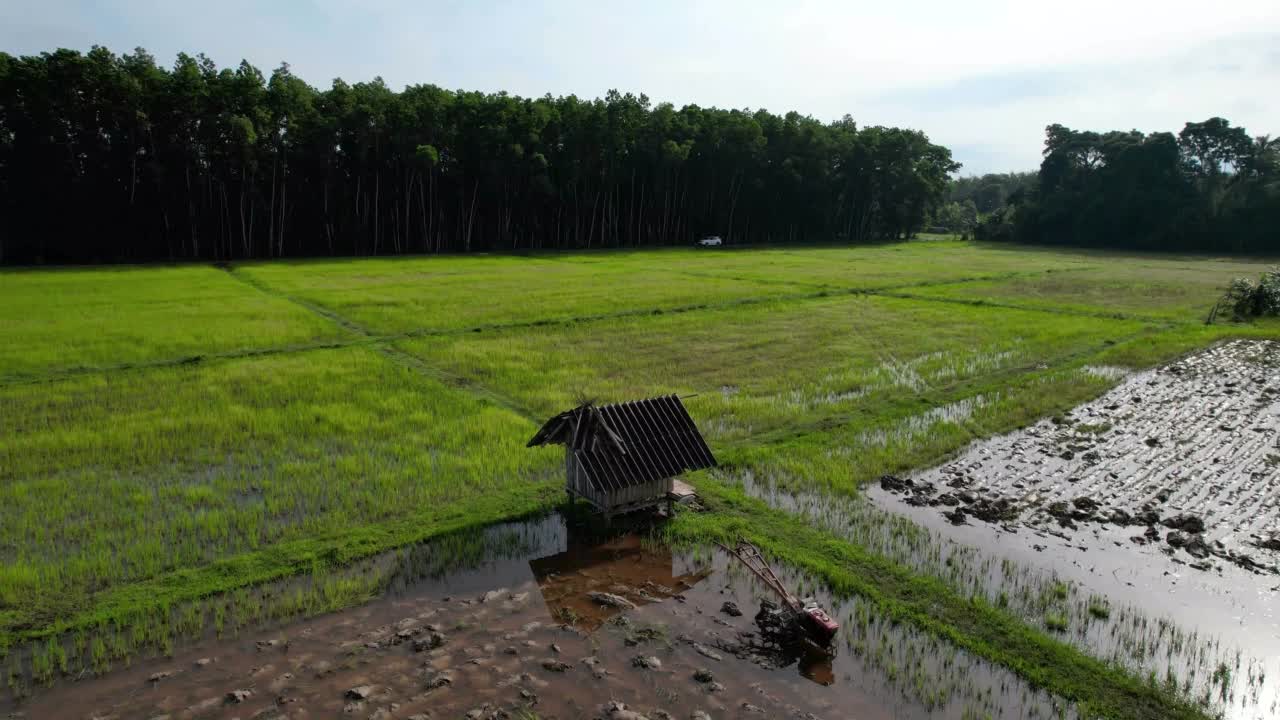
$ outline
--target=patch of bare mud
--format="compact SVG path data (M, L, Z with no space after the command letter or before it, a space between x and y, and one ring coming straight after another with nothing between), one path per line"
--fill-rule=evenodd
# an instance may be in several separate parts
M1234 672L1232 698L1222 698L1226 716L1267 717L1276 710L1275 674L1280 673L1280 406L1280 343L1236 340L1152 371L1133 375L1099 399L1015 433L974 444L953 462L904 478L887 477L867 494L876 504L902 514L937 535L1080 586L1082 596L1093 595L1113 609L1111 622L1079 623L1073 640L1102 656L1175 675L1192 686L1208 674ZM1182 656L1177 664L1146 656L1152 637L1171 657ZM1116 630L1117 617L1132 628Z
M1280 574L1280 376L1274 359L1280 356L1280 343L1235 341L1186 358L1158 370L1134 376L1095 401L1021 431L975 445L955 461L908 479L883 478L882 489L902 494L908 504L936 506L955 525L972 519L1002 524L1015 522L1067 536L1083 527L1100 524L1132 529L1125 539L1133 546L1158 545L1176 562L1209 572L1227 562L1256 573Z
M880 617L854 600L841 604L821 598L844 625L833 653L771 640L755 623L755 610L767 595L755 577L719 551L678 554L635 534L599 540L575 538L554 515L535 536L562 539L557 553L508 559L409 588L356 609L226 639L208 641L98 677L38 691L13 714L25 718L528 718L895 718L1072 715L1051 698L1026 687L1010 674ZM814 594L813 580L777 567L783 580L799 592Z

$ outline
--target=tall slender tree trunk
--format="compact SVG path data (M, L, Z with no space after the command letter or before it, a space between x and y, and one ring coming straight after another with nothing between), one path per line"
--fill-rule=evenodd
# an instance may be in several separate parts
M285 243L285 238L287 219L287 191L288 187L287 182L288 174L287 159L282 170L280 213L278 235L278 257L284 257Z
M590 223L587 235L586 247L591 248L592 238L594 233L596 221L596 213L600 197L600 192L598 189L595 194L592 206L590 218Z
M222 247L220 251L223 258L227 259L231 259L232 237L232 232L231 217L229 203L226 192L226 184L223 182L219 184L222 201L222 220L221 225Z
M191 255L198 260L199 256L198 230L195 216L194 201L192 195L190 173L190 166L188 163L184 169L184 173L187 196L187 201L189 232L189 237L191 244Z
M426 201L426 183L420 176L418 182L421 223L423 233L422 238L421 247L424 254L429 251L430 239L430 229Z
M275 210L276 202L276 182L278 158L273 156L272 165L271 188L269 215L268 244L268 255L274 254L276 246L276 214Z
M730 207L728 219L728 225L726 233L726 240L731 241L733 236L733 230L737 200L737 191L735 188L735 184L740 188L741 183L739 179L740 174L731 177L729 196Z
M478 197L479 179L475 179L473 187L473 191L470 210L468 215L464 247L464 251L470 252L472 245L472 234Z
M254 257L254 238L256 215L256 209L257 203L255 202L256 190L256 175L250 184L248 202L249 207L248 236L247 242L246 257Z
M380 171L375 171L375 187L373 213L374 230L373 241L373 254L377 255L379 250L380 240Z
M636 198L636 170L633 166L631 175L630 192L630 201L628 211L627 224L628 244L634 247L637 243L638 230L634 230L637 226L636 215L637 217Z
M406 168L405 173L404 209L403 216L403 226L402 230L404 247L407 251L410 241L410 236L412 193L414 181L414 174L410 168Z
M634 213L635 227L634 243L638 246L643 243L642 226L644 215L645 187L645 183L642 181L640 189L640 199L639 206Z
M242 249L246 257L248 256L249 246L247 234L245 211L245 195L244 182L242 178L239 196L238 206L239 210Z
M129 203L131 207L135 204L135 200L137 184L137 152L135 148L131 160L131 173L130 194Z
M333 225L330 214L329 205L329 185L326 177L322 190L323 198L323 207L324 219L328 251L331 256L333 253Z

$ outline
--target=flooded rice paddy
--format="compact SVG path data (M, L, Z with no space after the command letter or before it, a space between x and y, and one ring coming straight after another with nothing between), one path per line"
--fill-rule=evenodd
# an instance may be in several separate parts
M642 532L584 537L555 516L487 531L499 551L465 569L440 575L430 547L398 555L397 579L383 597L355 609L194 642L161 657L141 660L98 677L57 683L10 709L13 717L34 718L578 718L787 718L1072 717L1070 709L1006 672L902 625L890 624L857 599L838 603L816 591L817 582L782 567L774 568L794 591L817 596L843 625L831 654L806 643L774 642L752 619L767 593L758 580L720 550L671 551Z
M1280 575L1280 343L1234 341L1155 370L1132 377L1101 398L1019 432L976 445L953 462L915 476L911 487L887 488L907 491L914 503L946 506L950 520L962 525L970 514L982 515L982 501L1005 505L991 520L1018 520L1034 526L1054 527L1067 534L1091 524L1158 528L1154 533L1135 533L1126 537L1134 547L1167 544L1171 557L1208 571L1226 562L1260 574Z
M1157 370L1130 376L1099 399L1015 433L974 444L953 461L909 477L887 477L868 492L874 507L850 501L843 516L823 521L834 528L853 521L871 527L862 539L927 571L949 577L1059 632L1091 652L1179 684L1192 696L1212 698L1231 717L1272 717L1279 711L1276 678L1280 673L1280 343L1235 341L1189 356ZM748 482L756 494L803 513L832 515L812 498L780 496L769 483ZM892 530L893 520L868 521L879 508L907 518L928 536ZM1090 371L1117 377L1110 367Z

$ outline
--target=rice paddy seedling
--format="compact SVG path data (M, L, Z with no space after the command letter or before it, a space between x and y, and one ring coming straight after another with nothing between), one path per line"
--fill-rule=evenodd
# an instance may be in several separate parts
M1103 597L1091 596L1088 602L1088 612L1090 616L1100 620L1106 620L1110 618L1111 614L1110 606Z
M1050 612L1045 615L1045 626L1051 630L1058 632L1065 632L1069 626L1069 621L1066 615L1062 613Z

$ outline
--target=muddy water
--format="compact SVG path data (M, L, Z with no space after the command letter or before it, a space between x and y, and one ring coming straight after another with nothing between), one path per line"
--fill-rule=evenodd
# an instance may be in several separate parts
M522 717L565 718L708 717L886 718L1051 716L1059 710L1053 699L1027 689L1011 675L909 630L882 621L855 601L838 605L821 598L844 625L833 655L803 643L774 644L758 632L753 617L764 587L721 553L678 554L634 534L585 541L553 515L522 531L544 549L484 563L482 567L423 582L406 582L386 597L359 608L223 640L208 641L95 678L41 690L14 713L26 718L389 718ZM813 581L778 568L785 581L801 593L814 587ZM589 593L610 593L625 599L625 609L593 602ZM725 613L725 601L737 604L743 615Z
M1240 341L1219 346L1154 371L1130 376L1101 398L1021 431L973 445L952 462L906 478L907 485L888 483L867 493L877 505L902 514L943 537L1079 585L1083 594L1103 595L1113 607L1130 607L1117 622L1082 622L1072 630L1074 640L1097 654L1176 675L1198 686L1223 663L1233 672L1231 698L1217 698L1232 717L1270 717L1280 696L1275 680L1280 674L1280 426L1280 343ZM1181 659L1140 657L1148 642ZM1180 638L1165 632L1167 623L1182 629ZM1158 638L1147 631L1148 624L1160 627ZM1123 621L1134 628L1116 630Z

